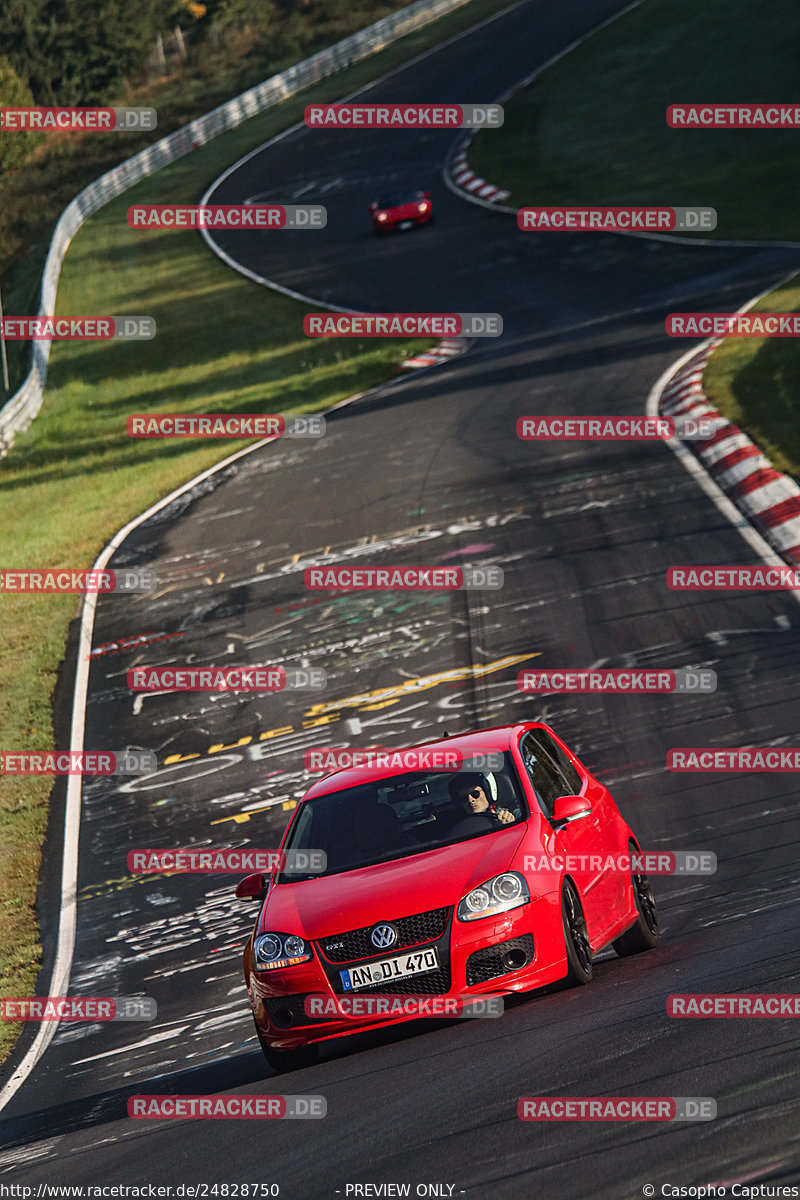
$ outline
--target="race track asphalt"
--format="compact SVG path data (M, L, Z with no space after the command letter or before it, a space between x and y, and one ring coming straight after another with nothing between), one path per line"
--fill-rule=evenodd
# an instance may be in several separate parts
M324 202L329 223L322 233L216 234L223 249L256 273L321 300L367 311L501 312L506 332L444 367L400 379L330 416L324 439L274 443L240 459L132 533L111 565L151 565L160 578L156 596L99 601L87 714L87 746L156 749L161 770L149 779L86 785L80 846L79 921L71 993L155 996L160 1010L153 1025L65 1026L0 1118L0 1184L277 1183L285 1200L322 1200L366 1183L442 1184L474 1200L642 1196L644 1185L799 1181L796 1039L791 1021L671 1021L664 1006L670 992L796 992L800 824L792 775L672 775L664 767L670 746L791 744L796 738L798 606L790 594L678 593L665 587L666 568L683 563L755 564L755 554L662 443L520 442L514 432L519 415L642 414L651 384L686 347L663 333L667 312L732 310L799 262L788 250L708 247L602 235L520 234L512 217L469 205L443 187L440 171L453 134L299 130L243 163L210 198L219 204L249 199ZM275 1079L255 1043L238 959L254 910L233 899L230 876L132 877L127 850L155 845L275 846L303 780L302 750L319 745L398 745L512 719L547 719L608 786L647 849L712 849L720 862L713 878L660 878L655 884L664 935L660 950L628 960L601 954L592 986L513 1000L501 1020L402 1026L325 1048L316 1067ZM486 101L620 7L617 3L528 1L364 92L364 99ZM500 592L315 595L303 588L303 565L319 554L361 563L499 564L506 582ZM262 697L130 696L124 672L140 663L324 666L328 689ZM719 675L714 695L537 697L518 693L516 671L530 662L540 666L706 666ZM318 1122L135 1122L126 1117L127 1096L139 1092L323 1094L329 1115ZM515 1109L520 1095L713 1096L719 1116L711 1123L521 1123ZM381 239L371 235L366 204L397 182L433 191L437 218L433 226ZM136 651L119 649L121 639L148 636ZM51 879L59 850L54 835L47 853ZM664 196L664 203L703 203L703 199ZM42 914L51 946L53 912Z

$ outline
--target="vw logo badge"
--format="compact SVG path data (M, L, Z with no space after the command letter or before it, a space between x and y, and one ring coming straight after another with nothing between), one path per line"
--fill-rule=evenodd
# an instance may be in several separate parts
M385 949L390 947L396 942L398 935L395 927L387 923L383 923L375 926L371 932L370 939L374 946L379 949Z

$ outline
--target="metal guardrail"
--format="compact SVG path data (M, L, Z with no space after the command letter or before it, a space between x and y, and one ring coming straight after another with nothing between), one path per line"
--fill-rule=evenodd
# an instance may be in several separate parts
M285 100L305 88L383 49L390 43L465 4L469 0L416 0L411 4L259 84L181 128L119 164L82 190L64 210L54 229L43 273L39 316L53 316L61 267L71 240L89 216L145 178L257 114ZM26 429L42 406L51 341L37 338L33 343L32 366L22 386L0 411L0 452L6 453L16 433Z

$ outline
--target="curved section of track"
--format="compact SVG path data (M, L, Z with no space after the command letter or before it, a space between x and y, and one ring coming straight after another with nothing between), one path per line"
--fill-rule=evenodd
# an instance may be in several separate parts
M283 1197L331 1198L358 1183L440 1183L479 1200L544 1194L567 1198L634 1196L647 1184L792 1180L798 1168L785 1132L796 1125L798 1102L788 1059L795 1036L786 1022L669 1021L664 1006L669 992L797 991L795 937L800 880L793 848L800 832L791 776L671 777L663 766L670 745L791 742L798 656L797 606L788 595L681 595L665 588L666 567L683 562L753 562L754 553L663 445L518 442L513 431L521 413L642 413L648 389L677 353L662 331L666 311L733 309L791 265L787 252L657 244L603 236L520 235L510 219L436 193L437 223L407 236L372 238L365 206L377 191L401 181L434 190L448 137L371 132L323 134L300 129L228 175L213 200L308 198L329 206L328 228L318 235L226 235L222 247L264 278L342 306L378 311L500 311L506 335L421 378L403 380L332 416L324 440L267 445L187 493L131 534L111 565L150 564L162 583L156 597L99 600L86 741L153 747L163 765L157 775L116 790L100 779L85 788L73 992L156 995L160 1016L151 1026L65 1027L0 1121L0 1182L278 1182ZM602 955L591 987L515 1000L501 1020L402 1028L326 1048L316 1068L272 1080L252 1036L238 958L252 914L232 900L232 880L222 877L131 878L123 864L127 849L154 844L274 845L302 781L302 750L315 744L401 743L515 717L549 719L610 788L648 849L713 849L720 869L714 878L656 881L665 939L659 952L624 961ZM373 87L368 99L488 98L615 10L615 4L527 2ZM499 563L506 585L499 593L311 596L302 587L303 562L319 552L356 561ZM168 662L322 664L330 675L327 692L257 698L164 696L132 701L124 676L130 665ZM516 671L533 658L543 665L707 665L719 674L718 691L705 697L529 697L517 693ZM329 1116L317 1123L136 1122L124 1114L132 1092L226 1092L324 1094ZM721 1114L713 1125L522 1124L516 1102L525 1095L713 1095Z

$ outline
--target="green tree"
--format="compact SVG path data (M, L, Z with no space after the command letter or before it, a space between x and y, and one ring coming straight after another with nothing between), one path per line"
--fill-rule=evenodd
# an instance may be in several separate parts
M272 0L202 0L202 6L205 10L200 23L206 32L213 28L221 32L246 28L265 28L274 20L277 10Z
M49 73L42 45L42 38L44 23L44 0L4 0L0 7L0 43L3 53L18 75L29 83ZM36 86L31 86L32 93L38 101Z
M27 156L33 148L41 135L27 130L0 130L0 175L18 166ZM0 107L26 107L32 104L33 100L29 87L18 75L6 57L0 57Z
M159 32L169 29L169 21L176 10L173 0L11 0L4 0L0 10L0 44L17 72L27 78L36 103L73 105L97 103L112 98L123 80L139 71Z

